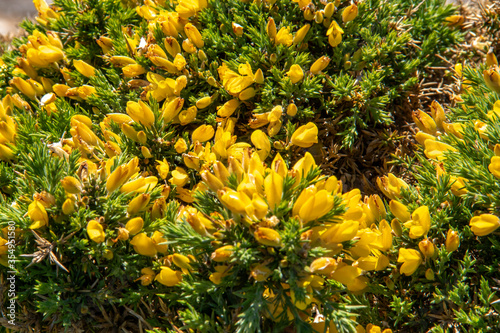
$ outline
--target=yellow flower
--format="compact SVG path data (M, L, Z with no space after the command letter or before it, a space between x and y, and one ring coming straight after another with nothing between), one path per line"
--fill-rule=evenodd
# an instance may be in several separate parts
M129 101L126 108L127 113L134 121L143 125L149 129L155 122L155 118L154 114L148 105L141 101L137 102Z
M123 73L125 77L131 78L146 73L146 71L141 65L137 64L130 64L122 68Z
M142 218L141 217L137 217L132 219L131 219L126 223L125 228L129 233L129 234L134 235L138 233L143 227L144 226L144 222Z
M135 236L130 242L131 245L133 245L134 249L138 254L146 256L154 256L158 253L157 252L154 241L144 233L140 233Z
M165 266L161 266L161 270L159 274L155 276L155 280L166 286L171 287L175 286L182 282L182 275L180 271L175 271L170 268Z
M315 220L321 217L330 212L333 207L334 203L334 197L326 190L315 191L317 189L311 186L302 191L295 203L293 207L292 214L295 216L299 216L304 223Z
M149 203L150 199L150 195L148 194L141 194L131 200L128 206L127 210L130 215L134 215L141 211L145 209Z
M389 172L388 176L385 176L377 178L377 184L380 190L389 198L394 200L401 197L401 188L407 189L409 187L407 183L403 180L397 177L393 174Z
M500 74L494 69L490 69L483 71L483 77L487 86L492 90L500 94Z
M198 48L203 48L204 44L202 37L200 33L196 27L190 23L187 23L184 27L184 31L191 42Z
M62 206L62 210L65 215L71 215L75 210L75 200L71 198L67 198L64 202Z
M187 173L184 169L180 167L176 167L176 169L171 172L172 177L169 180L170 183L179 186L179 187L183 187L189 181L189 177Z
M155 231L152 236L151 238L155 245L157 252L164 254L167 252L168 248L168 244L166 244L167 240L167 239L163 237L164 235L159 231Z
M420 130L428 134L435 136L437 132L437 127L436 123L433 118L426 113L421 110L419 110L412 113L412 117L415 123Z
M226 245L219 248L214 251L211 256L211 259L216 262L225 262L230 260L231 256L234 251L234 246L230 245Z
M182 138L181 138L177 140L174 146L174 150L175 149L178 154L179 152L179 154L184 152L188 149L186 141Z
M281 237L279 233L273 229L269 228L262 227L258 229L254 232L254 236L258 242L266 246L278 247L281 246Z
M210 275L209 278L214 284L219 285L224 277L229 275L230 271L229 266L225 265L214 266L215 270L215 272Z
M34 200L28 207L28 214L29 218L33 221L29 228L32 229L37 229L46 225L48 225L48 215L45 209L45 208L39 200Z
M301 81L303 78L304 74L302 69L299 65L295 64L291 66L289 71L287 73L288 76L293 84L294 84Z
M103 228L101 224L95 220L90 220L87 226L87 233L90 239L97 243L102 243L105 239L105 234L103 230Z
M391 211L401 222L405 222L409 220L411 216L406 206L398 201L394 200L391 200L389 205Z
M201 125L192 132L192 142L197 142L197 141L201 142L205 142L209 140L214 136L215 132L212 126L210 125Z
M420 254L417 250L411 249L399 248L399 256L397 261L398 263L402 262L404 264L400 268L400 273L407 276L411 275L415 272L422 262L422 258Z
M165 158L163 161L158 161L160 160L155 161L159 164L156 167L157 170L159 175L162 179L166 179L168 175L169 171L169 165Z
M500 218L494 215L490 214L480 214L482 215L473 217L470 221L470 225L471 229L476 236L484 236L488 235L493 232L500 227Z
M351 220L346 220L341 223L337 223L332 226L325 231L320 237L321 241L326 245L338 244L352 239L356 236L359 228L359 222Z
M203 109L209 106L212 102L212 100L210 96L205 96L207 97L200 98L196 103L196 107L199 109Z
M240 103L238 99L235 98L227 102L221 107L218 109L217 114L218 116L223 117L229 117L235 112L238 107Z
M293 37L288 27L282 27L278 32L274 40L275 41L275 45L279 45L280 44L287 46L291 46L293 42Z
M73 64L77 70L79 72L83 75L87 77L90 77L95 76L95 68L92 66L81 60L75 60L74 59Z
M489 165L488 164L488 169L495 177L500 179L500 156L493 156Z
M254 266L253 267L249 275L253 278L258 282L262 282L266 280L272 272L266 265L262 264L258 264Z
M143 193L150 190L154 188L158 182L158 181L157 177L151 176L149 177L140 177L123 185L120 190L123 193L129 193L133 192L138 193Z
M435 247L433 243L427 238L419 242L419 248L426 258L432 258L435 252Z
M339 26L335 20L333 20L327 32L328 39L329 43L332 47L336 47L337 46L341 43L342 39L342 34L344 33L343 29Z
M260 130L257 130L252 132L251 136L251 140L257 151L261 160L264 161L267 157L269 154L271 150L271 144L268 137L265 133Z
M365 288L367 285L365 278L361 276L362 270L359 268L344 264L344 265L337 269L331 274L331 278L332 278L347 286L350 291L359 291Z
M315 259L311 264L310 267L311 272L314 273L325 275L329 275L336 269L338 265L337 261L333 258L329 257L323 257Z
M342 13L342 18L344 23L346 23L353 20L357 17L358 13L358 8L356 4L352 4L344 9Z
M445 246L447 251L450 252L457 250L460 244L460 240L459 236L457 232L451 229L449 229L447 233L446 241L445 242Z
M412 213L411 218L408 222L404 223L405 227L410 228L409 237L415 239L426 235L430 229L430 216L429 211L427 206L421 206Z
M266 26L266 31L269 37L273 42L277 34L277 30L274 19L272 18L270 18Z
M298 128L292 135L291 140L290 139L291 144L296 145L303 148L307 148L318 142L318 129L314 123L310 122Z
M135 281L139 280L141 281L141 285L146 286L152 283L155 276L155 272L150 268L149 267L141 269L141 273L142 275Z
M61 180L61 184L67 193L74 194L80 194L82 190L82 186L79 180L74 177L70 176L67 176Z

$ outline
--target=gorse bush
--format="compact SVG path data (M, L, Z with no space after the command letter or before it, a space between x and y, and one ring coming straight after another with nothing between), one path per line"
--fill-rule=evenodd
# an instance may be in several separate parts
M420 110L413 117L423 132L416 137L426 149L416 152L418 167L411 158L399 161L415 172L418 183L413 187L391 173L377 181L384 196L365 196L357 189L346 189L334 175L323 175L308 149L318 143L317 118L330 119L337 129L338 143L349 149L361 129L386 125L399 115L391 113L419 79L418 71L435 64L462 36L458 28L464 19L442 1L364 1L360 2L258 1L96 1L55 0L53 7L37 0L38 19L22 24L30 36L13 41L16 50L3 54L0 113L1 264L16 272L16 327L4 315L2 323L13 329L108 331L118 326L131 331L171 332L180 331L217 332L221 331L374 332L397 330L443 330L449 320L467 330L491 330L498 326L498 308L493 291L498 242L491 236L478 243L498 225L497 156L498 120L494 107L499 76L495 67L480 73L465 69L464 93L446 124L444 110L434 102L431 116ZM456 311L443 317L441 303ZM479 289L479 301L468 299ZM15 252L7 241L16 238Z

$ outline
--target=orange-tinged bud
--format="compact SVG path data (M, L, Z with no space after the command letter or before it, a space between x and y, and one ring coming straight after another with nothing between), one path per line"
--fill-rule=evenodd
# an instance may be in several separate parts
M82 192L82 186L80 182L77 178L71 176L67 176L61 180L61 184L67 193L76 194L78 194Z
M407 276L411 275L415 272L422 262L422 258L420 254L417 250L411 249L399 248L399 256L397 261L398 263L402 262L404 264L400 268L400 273Z
M458 232L455 231L451 229L449 229L447 233L446 241L445 242L445 246L447 251L450 252L457 250L460 244L460 240Z
M79 72L86 77L90 77L95 76L95 68L92 66L81 60L74 60L73 63L74 66L78 72Z
M130 242L131 245L133 245L135 252L136 252L141 255L148 256L154 256L158 253L157 252L154 241L144 233L140 233L135 236Z
M281 245L281 237L278 231L275 230L270 228L266 228L260 227L262 228L258 228L254 233L254 236L258 242L266 246L276 247L280 247Z
M105 239L105 234L103 230L103 228L101 224L95 220L91 220L88 224L86 230L88 235L91 240L97 243L102 243Z
M193 131L192 136L192 141L194 142L198 141L201 142L205 142L209 140L214 136L215 132L212 126L210 125L201 125Z
M127 211L130 215L134 215L141 211L145 209L149 203L150 199L150 194L141 194L131 200L128 206Z
M137 217L132 219L131 219L126 223L125 228L128 232L130 235L134 235L140 232L142 229L144 225L144 222L142 218L141 217Z
M291 144L296 145L303 148L307 148L318 142L318 128L314 123L310 122L300 127L292 134L291 141L290 139Z
M277 31L275 23L273 18L269 18L268 22L266 26L266 32L267 34L271 40L273 42L276 37Z
M219 262L226 262L230 260L231 256L234 251L234 246L230 245L226 245L219 248L214 251L211 256L212 261Z
M500 227L500 218L494 215L490 214L481 214L480 216L476 216L471 219L469 224L473 233L477 236L485 236L490 234Z
M325 56L323 56L318 59L311 65L310 72L314 75L319 73L327 67L331 59Z
M288 70L287 75L290 79L293 84L300 82L303 78L304 74L302 69L299 65L295 64L291 66L289 72Z
M342 13L342 18L344 23L346 23L353 20L357 17L358 13L358 8L356 4L352 4L344 9Z

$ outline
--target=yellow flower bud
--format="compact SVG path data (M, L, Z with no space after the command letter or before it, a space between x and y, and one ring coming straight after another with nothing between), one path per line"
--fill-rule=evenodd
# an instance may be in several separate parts
M121 186L127 180L126 176L128 175L128 170L126 166L122 165L116 168L109 176L106 183L106 187L109 194Z
M224 185L220 179L219 179L207 170L203 170L201 173L201 176L203 180L206 184L212 191L216 192L221 189L224 188Z
M358 8L356 4L352 4L344 9L342 13L342 18L344 23L346 23L353 20L357 17L358 13Z
M140 280L141 281L141 285L146 286L152 283L153 279L154 279L155 275L154 271L151 268L147 267L149 268L144 268L141 270L141 274L142 274L140 278L134 281Z
M65 200L62 206L62 210L65 215L71 215L75 210L75 202L73 199L69 198Z
M346 220L341 223L334 224L334 225L326 230L320 237L321 241L326 245L341 243L353 239L356 235L359 228L359 222L351 220Z
M428 268L425 273L425 276L427 280L433 281L435 279L435 275L432 269L430 268Z
M209 96L199 99L196 103L196 107L199 109L203 109L207 107L211 104L212 101L210 96Z
M171 122L178 114L181 110L185 100L179 97L176 97L176 98L169 102L164 104L162 108L162 117L164 122L167 123Z
M310 70L311 74L317 74L319 73L327 67L331 59L325 56L322 56L314 62L311 66Z
M238 99L235 98L227 102L221 107L219 109L217 112L217 115L221 117L229 117L235 112L238 107L240 103Z
M334 3L330 2L325 6L324 13L325 11L324 16L327 18L331 18L335 10L335 6Z
M29 98L33 100L34 100L37 94L36 90L33 87L30 83L19 77L14 77L9 83L20 91Z
M432 135L436 135L436 130L437 126L436 123L431 116L430 116L426 113L420 110L413 112L412 117L415 123L421 131Z
M192 136L192 141L194 142L198 141L201 142L205 142L209 140L214 136L215 132L212 126L210 125L201 125L193 131Z
M293 84L300 82L303 78L304 74L302 69L299 65L295 64L291 66L289 72L288 70L287 75L290 79Z
M158 253L155 247L155 244L151 238L149 237L144 233L140 233L135 236L134 237L130 242L131 245L133 245L135 252L136 252L141 255L148 256L154 256Z
M169 54L173 57L174 57L181 52L181 48L178 42L175 38L171 37L166 37L164 41L164 44L165 48Z
M310 122L298 128L293 134L290 141L292 145L296 145L303 148L307 148L318 142L318 129L314 123Z
M141 65L137 64L131 64L122 68L123 73L125 77L131 78L146 73L146 71Z
M82 192L82 186L80 182L77 178L71 176L67 176L61 180L61 184L67 193L76 194L78 194Z
M306 20L310 21L314 19L314 13L313 9L310 8L312 7L307 6L304 11L303 15Z
M487 86L492 90L497 93L500 94L500 74L494 69L489 69L484 71L483 72L483 77Z
M190 23L187 23L184 27L184 31L187 36L192 43L196 45L197 48L203 48L204 44L202 37L200 33L196 27Z
M445 246L447 251L450 252L457 250L460 244L460 240L459 236L457 232L451 229L449 229L447 233L446 241L445 242Z
M427 238L425 238L425 239L419 242L419 248L422 253L426 258L430 258L434 256L435 251L435 247L433 243Z
M95 68L92 66L81 60L74 60L73 63L74 66L78 72L79 72L86 77L90 77L95 76Z
M284 180L282 176L281 176L273 170L272 170L270 174L265 178L264 183L264 189L269 207L271 210L275 210L280 204L283 192Z
M493 49L490 49L487 54L486 57L486 63L488 67L498 67L498 61L494 53L493 54Z
M275 230L270 228L266 228L260 227L262 228L258 228L254 233L254 236L258 242L266 246L276 247L280 247L281 245L281 238L280 233Z
M145 209L149 203L150 199L150 194L141 194L136 197L130 201L128 206L127 211L130 215L134 215L141 211Z
M254 81L255 83L260 84L264 84L264 76L262 70L260 68L255 72Z
M157 178L153 176L149 176L151 177L140 177L123 185L120 190L123 193L132 193L130 192L139 193L143 193L147 191L151 190L155 187L158 182Z
M394 200L391 200L389 205L390 209L394 216L396 216L401 222L405 222L409 220L411 216L406 206L398 201Z
M476 216L471 219L469 224L473 233L477 236L485 236L490 234L500 227L500 218L494 215L490 214L481 214L480 216Z
M131 219L126 223L125 228L129 233L129 234L134 235L138 233L143 228L144 224L144 222L142 218L141 217L137 217L132 219Z
M248 88L239 93L238 98L243 101L246 100L247 100L255 96L256 92L257 91L253 88L251 87L249 88Z
M277 33L277 31L275 23L273 18L270 18L266 26L266 32L270 39L273 41L275 40Z
M105 239L105 234L103 230L103 228L101 224L95 220L91 220L88 224L86 230L88 235L91 240L97 243L102 243Z
M400 268L400 273L407 276L411 275L415 272L422 262L422 258L420 254L417 250L411 249L399 248L399 256L397 261L398 263L402 262L404 264Z
M161 266L161 270L159 274L155 276L155 281L157 281L166 286L171 287L175 286L182 282L182 275L180 271L175 271L170 268L165 266Z
M175 253L172 256L172 260L175 265L182 269L185 269L189 271L193 269L192 268L190 264L191 260L189 259L190 258L181 254Z

